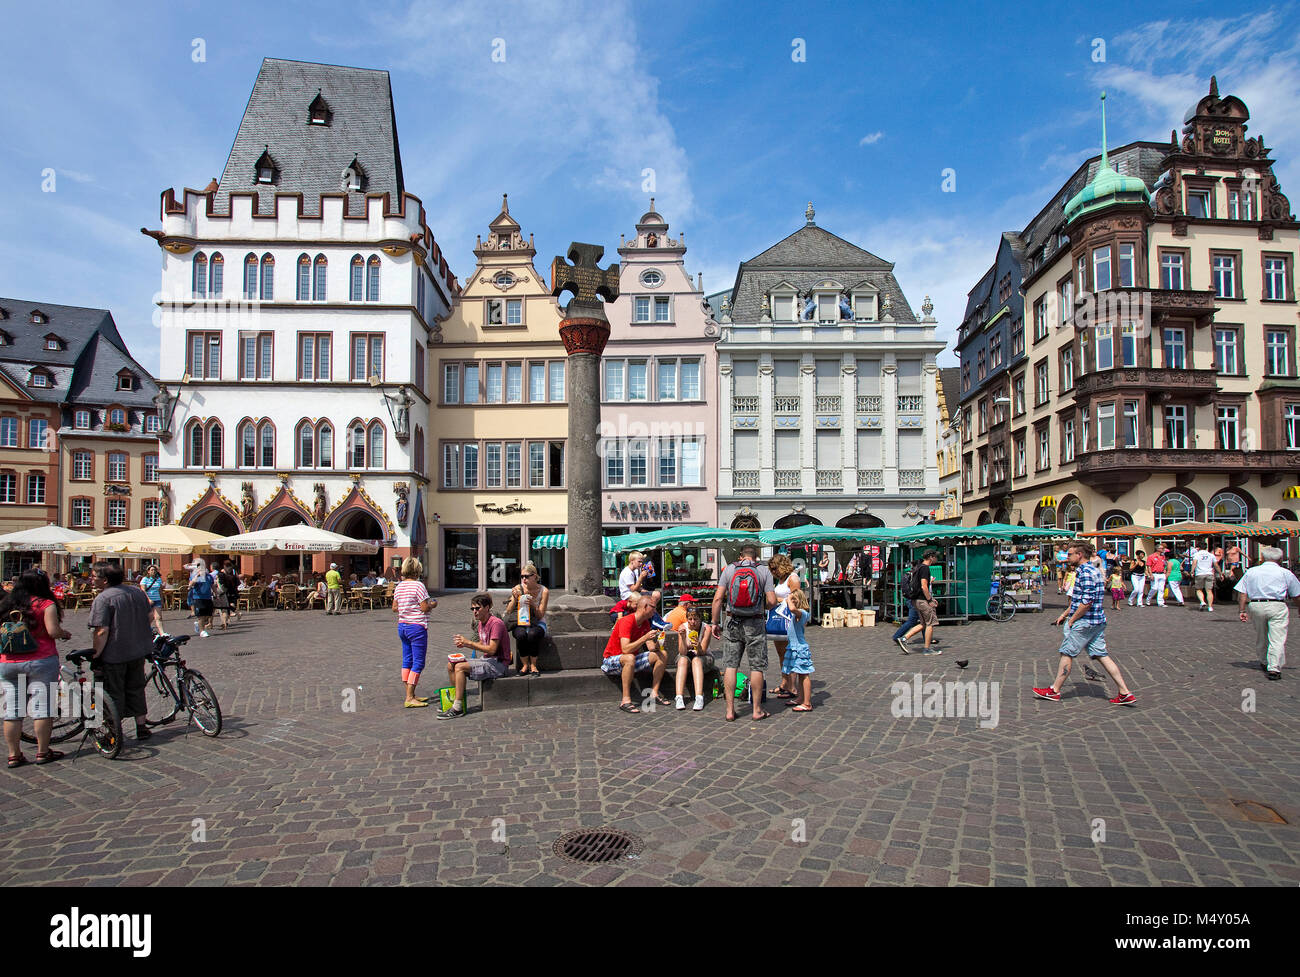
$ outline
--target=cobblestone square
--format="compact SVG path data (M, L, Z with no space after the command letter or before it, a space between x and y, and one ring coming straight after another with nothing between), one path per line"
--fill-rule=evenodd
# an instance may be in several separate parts
M0 884L132 885L663 884L926 885L1293 885L1300 881L1300 764L1292 749L1300 733L1300 673L1288 666L1281 682L1268 682L1253 660L1252 633L1228 605L1210 615L1170 606L1110 613L1109 644L1139 700L1135 709L1111 706L1107 690L1076 667L1060 703L1037 701L1028 690L1054 676L1058 636L1050 594L1048 612L942 629L943 656L905 658L888 638L893 628L812 630L816 710L801 716L770 702L771 720L725 723L720 700L699 713L663 708L637 717L618 713L616 689L599 705L487 710L452 722L435 722L436 709L403 710L395 623L387 610L329 618L318 612L256 612L212 639L190 642L185 657L216 686L227 719L216 741L171 725L110 763L86 748L53 765L25 767L0 776ZM919 680L997 683L998 719L893 716L896 682L913 683ZM564 861L550 850L559 835L584 825L618 827L645 842L641 856L595 867ZM434 612L424 693L431 694L452 635L469 627L468 595L451 595ZM1290 823L1252 822L1234 802L1265 804ZM85 613L68 615L69 630L84 634ZM190 630L181 613L167 615L176 632ZM356 712L344 712L346 690L355 690Z

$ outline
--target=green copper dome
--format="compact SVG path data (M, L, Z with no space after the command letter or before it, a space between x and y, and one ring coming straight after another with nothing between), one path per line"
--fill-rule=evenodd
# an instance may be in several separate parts
M1100 167L1090 182L1065 205L1064 213L1067 223L1072 223L1080 217L1118 203L1149 203L1150 195L1145 183L1140 178L1121 175L1109 165L1106 140L1104 104L1105 92L1101 94L1102 104L1102 154Z

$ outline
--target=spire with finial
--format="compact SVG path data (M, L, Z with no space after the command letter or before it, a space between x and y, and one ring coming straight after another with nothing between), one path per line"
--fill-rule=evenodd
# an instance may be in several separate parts
M503 193L503 200L501 213L508 214L508 194Z
M1105 106L1106 92L1102 91L1100 97L1101 104L1102 128L1102 150L1100 168L1103 169L1109 168L1106 127Z
M649 208L652 213L655 209L655 198L652 196L650 199L650 203Z
M1216 76L1212 75L1211 78L1209 95L1218 99L1219 95L1217 84L1217 80Z
M814 224L815 212L812 202L809 200L805 213L806 222L809 226Z

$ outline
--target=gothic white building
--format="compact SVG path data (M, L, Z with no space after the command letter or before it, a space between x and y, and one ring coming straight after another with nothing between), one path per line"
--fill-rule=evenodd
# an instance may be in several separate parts
M163 192L159 231L146 231L162 248L161 373L169 394L159 469L171 521L225 534L303 522L382 544L385 566L411 553L423 557L428 535L426 433L431 426L426 357L458 287L426 223L422 204L404 185L388 72L268 59L263 62L223 173L203 191Z
M939 420L936 356L942 349L928 299L918 320L893 275L892 264L816 226L810 203L805 226L739 267L732 291L709 299L719 305L720 445L718 520L735 528L781 528L809 523L855 527L911 525L935 509L941 498L935 434Z

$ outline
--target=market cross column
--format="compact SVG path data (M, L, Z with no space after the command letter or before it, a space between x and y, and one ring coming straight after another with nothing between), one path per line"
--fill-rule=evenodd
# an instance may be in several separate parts
M559 327L568 358L568 457L567 592L579 595L602 595L603 564L602 560L601 469L598 451L600 416L600 360L611 330L602 302L613 302L619 295L619 267L616 263L603 270L597 265L605 252L602 246L575 242L570 245L567 259L557 255L552 262L552 296L573 292Z

